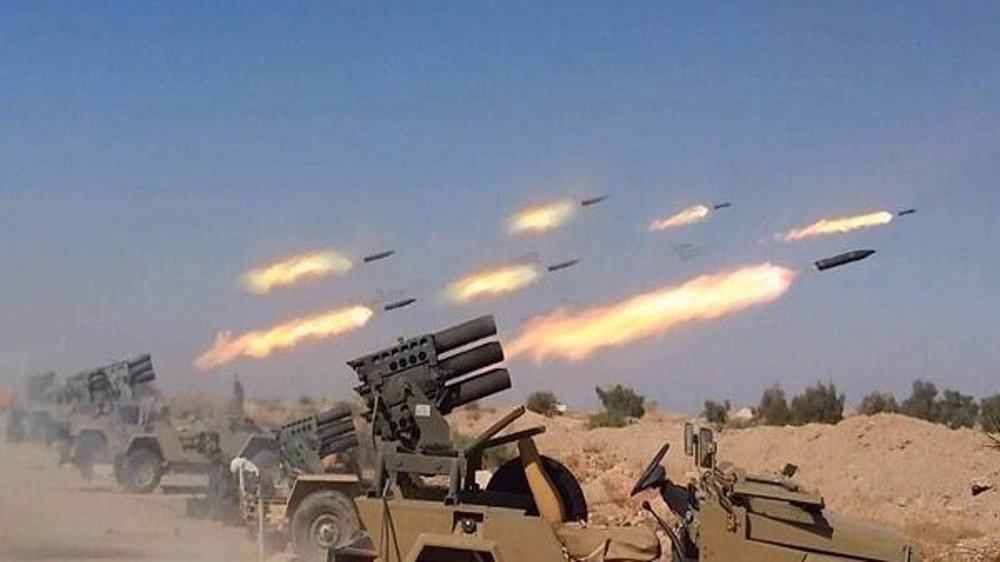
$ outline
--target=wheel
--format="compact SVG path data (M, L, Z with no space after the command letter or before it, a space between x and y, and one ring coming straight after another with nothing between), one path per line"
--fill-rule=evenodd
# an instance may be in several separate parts
M239 520L239 495L238 484L233 475L229 472L228 467L218 463L210 469L206 498L208 515L216 520L225 521Z
M588 510L585 497L578 481L569 469L554 459L543 455L541 459L542 467L556 489L566 512L566 522L586 521L588 517ZM485 490L492 492L500 492L526 496L529 502L527 513L531 515L538 515L537 507L531 494L520 458L515 458L501 466L492 476Z
M72 448L71 459L72 463L77 467L85 479L91 480L93 476L93 467L105 446L105 442L103 437L96 433L88 431L83 433L76 438Z
M254 454L250 460L253 465L257 467L259 476L260 494L265 498L269 498L274 496L278 484L281 477L280 458L276 452L272 450L261 450Z
M162 477L163 471L162 461L159 455L150 449L144 447L132 450L122 459L120 468L121 474L121 480L127 492L143 494L149 493L156 489Z
M326 561L328 549L345 546L355 539L361 528L353 502L344 494L329 489L309 494L296 508L291 518L292 545L296 554L303 560L310 562Z

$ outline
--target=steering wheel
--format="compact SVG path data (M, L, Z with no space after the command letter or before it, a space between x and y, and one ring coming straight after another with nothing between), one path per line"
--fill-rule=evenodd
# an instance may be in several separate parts
M630 492L630 496L634 496L643 491L656 487L657 484L663 480L665 471L661 464L663 458L669 449L670 445L667 441L659 450L647 467L643 471Z

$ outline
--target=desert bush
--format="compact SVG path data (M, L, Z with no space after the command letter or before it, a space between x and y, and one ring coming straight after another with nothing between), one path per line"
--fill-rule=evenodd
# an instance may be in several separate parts
M554 393L547 391L535 391L527 399L525 406L527 410L549 417L554 416L557 412L558 401Z
M728 413L731 408L731 403L727 400L722 403L716 402L712 400L706 400L703 405L702 416L710 423L721 426L728 422Z
M900 409L898 404L893 394L885 392L871 392L863 398L858 410L861 415L874 415L880 413L897 413Z
M605 410L589 416L587 423L588 430L601 427L624 427L628 423L627 418L619 414Z
M973 428L979 416L979 406L972 395L964 395L957 391L946 389L942 394L941 398L935 402L933 419L938 423L947 425L954 430L960 427Z
M644 403L645 399L644 396L637 394L630 388L618 384L606 391L596 386L596 392L603 406L605 411L623 418L641 418L645 413Z
M984 431L991 433L1000 433L1000 393L981 399L980 408L981 425Z
M757 419L764 425L776 425L780 426L787 425L791 420L791 413L785 395L784 391L777 383L771 387L765 390L762 396L756 412Z
M901 406L901 413L908 416L930 421L935 421L935 402L939 392L933 383L921 380L913 382L910 396L904 400Z
M792 423L799 425L810 423L836 424L843 419L843 413L845 398L843 394L838 394L835 384L831 381L827 383L818 382L814 385L806 388L802 393L794 397L791 403L791 411Z

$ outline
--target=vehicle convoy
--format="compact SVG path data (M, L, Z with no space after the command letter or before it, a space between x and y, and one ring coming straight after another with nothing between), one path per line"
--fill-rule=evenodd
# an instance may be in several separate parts
M270 542L283 545L290 543L296 555L302 560L326 560L328 548L345 545L355 539L360 527L352 500L363 491L358 464L351 458L351 452L359 446L351 409L344 405L285 424L268 435L253 436L246 444L238 458L249 459L258 472L257 478L245 480L240 489L241 508L246 526L256 530L261 516Z
M504 432L524 411L523 406L512 411L462 448L455 447L445 416L458 406L493 395L511 386L507 370L496 365L505 359L499 341L482 342L497 336L493 317L482 317L440 332L423 335L349 362L362 383L356 389L367 407L364 416L371 424L377 453L373 482L365 495L354 499L363 532L351 545L330 548L330 561L431 562L525 561L556 562L568 560L645 562L659 559L662 553L657 535L648 527L589 527L586 501L576 477L558 461L539 454L533 438L546 430L542 426ZM660 463L669 446L663 447L637 481L632 493L655 489L680 522L675 528L656 516L662 529L672 538L672 557L675 562L854 561L915 562L920 559L906 539L880 528L827 515L821 495L804 491L790 479L791 469L781 478L754 477L715 461L715 445L710 431L691 431L685 446L696 458L702 474L697 482L684 486L672 484ZM520 455L497 470L483 490L474 480L485 450L516 442Z

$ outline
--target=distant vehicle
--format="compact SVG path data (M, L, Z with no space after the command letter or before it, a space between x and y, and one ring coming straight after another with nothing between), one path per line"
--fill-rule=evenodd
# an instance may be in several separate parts
M718 210L731 207L733 205L729 202L723 202L712 205L713 210Z
M916 209L910 208L911 209L906 209L898 211L896 215L901 217L902 216L908 215L916 213Z

